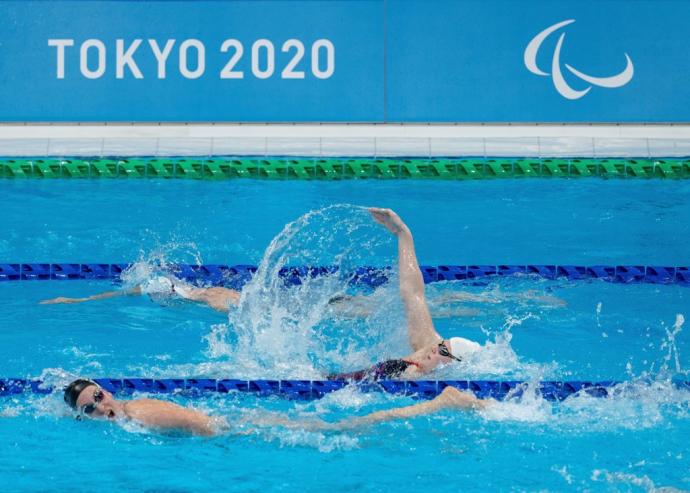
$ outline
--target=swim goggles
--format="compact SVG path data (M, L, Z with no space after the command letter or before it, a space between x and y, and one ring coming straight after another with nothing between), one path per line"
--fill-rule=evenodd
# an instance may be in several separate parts
M438 351L439 355L453 359L459 362L462 362L462 359L453 355L448 348L445 343L445 340L441 340L441 341L438 345Z
M104 394L103 389L99 387L99 388L95 389L93 393L93 403L86 404L80 408L80 416L87 415L91 415L96 409L98 403L102 402L104 398Z

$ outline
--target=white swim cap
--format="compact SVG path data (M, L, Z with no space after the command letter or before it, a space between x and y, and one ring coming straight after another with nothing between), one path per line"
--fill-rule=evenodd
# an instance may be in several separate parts
M472 354L478 351L482 346L476 342L460 337L453 337L448 340L449 345L450 343L449 349L452 355L460 359L465 359Z
M171 280L164 276L160 276L148 280L141 285L141 293L149 295L160 295L171 294L173 291L173 284Z

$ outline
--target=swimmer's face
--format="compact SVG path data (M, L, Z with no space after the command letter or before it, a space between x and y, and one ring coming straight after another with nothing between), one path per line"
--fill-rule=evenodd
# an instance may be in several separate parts
M77 399L76 403L76 407L81 416L97 419L115 419L117 416L117 407L112 395L102 388L95 385L90 385L82 390Z
M451 357L444 356L439 353L439 348L437 344L435 344L429 348L426 358L427 360L427 364L432 368L438 365L442 364L446 364L453 360Z

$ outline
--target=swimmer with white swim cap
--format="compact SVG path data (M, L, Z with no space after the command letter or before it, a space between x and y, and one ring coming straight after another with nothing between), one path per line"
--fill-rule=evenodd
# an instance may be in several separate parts
M184 300L199 303L220 312L228 312L239 304L240 292L226 287L196 287L166 273L152 278L133 288L109 291L81 298L58 297L41 301L38 304L71 304L127 296L146 295L154 301L164 304L172 300ZM533 292L528 292L515 294L503 293L476 294L462 291L445 291L431 300L431 306L427 305L427 310L431 310L434 318L441 318L478 315L480 311L462 306L457 306L457 302L466 303L488 303L493 304L512 300L537 302L544 307L565 307L565 302L558 298ZM346 318L365 318L375 311L380 302L373 296L338 294L328 301L334 315ZM463 345L459 339L455 345Z
M462 362L481 349L479 343L460 337L442 338L435 329L429 307L425 297L425 286L415 253L413 237L409 229L394 211L389 209L371 208L369 210L373 218L398 238L399 287L405 309L408 337L413 353L403 358L383 361L369 368L354 372L330 374L326 377L332 380L397 379L415 379L427 374L439 366L455 361ZM199 288L187 284L172 276L166 275L156 277L133 289L122 291L112 291L84 298L57 298L41 302L42 304L65 303L74 303L126 295L146 294L153 298L171 296L204 304L219 311L228 312L230 307L238 305L240 292L222 287ZM337 296L331 299L330 304L335 305L354 300L350 298Z
M353 372L332 374L326 377L331 380L349 380L410 379L418 378L430 372L439 366L455 361L462 362L482 348L477 342L459 337L443 339L435 329L425 296L425 286L416 256L413 238L410 230L395 212L389 209L371 208L369 210L374 220L381 224L398 238L399 287L405 310L409 342L414 352L406 357L380 362L370 368Z
M447 339L442 338L435 329L425 295L425 286L415 253L413 238L409 229L394 211L388 209L370 208L370 213L375 220L384 226L398 238L398 254L400 293L404 303L406 316L409 342L414 352L405 358L383 361L370 368L354 372L327 375L329 379L347 380L407 378L414 379L428 373L440 365L456 361L463 361L482 348L477 342L459 337ZM219 311L228 312L230 307L238 305L240 292L222 287L199 288L187 284L171 275L159 275L132 289L119 291L111 291L84 298L58 298L42 301L41 304L74 303L121 296L146 294L154 299L173 297L203 304ZM330 302L335 305L342 304L340 297L335 297Z
M231 306L235 306L239 303L240 292L224 287L195 287L180 280L171 275L160 275L147 280L143 283L130 289L110 291L82 298L75 298L59 297L42 301L39 304L71 304L110 298L125 296L147 295L153 300L159 302L174 299L180 299L200 303L221 312L228 312Z

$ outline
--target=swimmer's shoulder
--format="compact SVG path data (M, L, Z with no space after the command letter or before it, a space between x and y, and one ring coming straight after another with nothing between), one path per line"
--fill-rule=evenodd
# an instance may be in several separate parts
M151 413L160 413L186 411L188 409L172 402L156 399L143 398L126 401L125 406L125 411L131 418L136 419L136 417Z
M124 409L127 417L145 426L165 430L179 430L198 435L211 435L216 433L214 419L201 412L181 406L171 402L153 399L137 399L126 402Z

